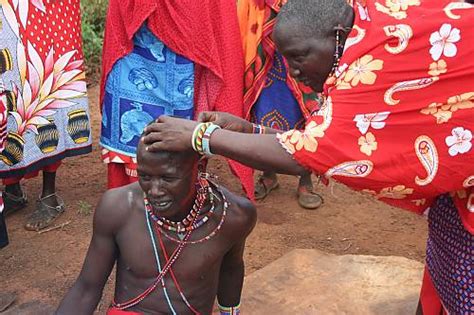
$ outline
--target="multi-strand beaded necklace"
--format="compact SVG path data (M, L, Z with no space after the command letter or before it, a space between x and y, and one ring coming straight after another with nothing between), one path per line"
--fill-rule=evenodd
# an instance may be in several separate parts
M198 182L197 195L193 206L189 214L180 222L176 222L159 217L154 214L150 205L145 196L145 213L149 232L153 248L158 271L158 275L150 286L138 296L123 303L112 302L115 308L123 310L135 306L145 299L161 283L164 294L169 307L172 313L176 314L168 294L164 280L164 276L169 272L182 300L193 314L200 314L187 300L181 287L173 271L172 267L179 257L186 245L200 243L208 240L215 236L222 226L225 220L228 204L224 194L216 184L209 181L210 175L201 172L198 177ZM205 237L194 241L188 241L193 231L208 222L210 216L214 214L215 210L214 197L217 197L212 186L214 186L216 190L222 198L223 203L221 219L216 227L212 232ZM159 239L160 247L166 261L162 269L159 258L154 234L150 221L150 217L155 223L155 229ZM169 256L163 242L161 234L178 244L173 253ZM208 199L211 206L210 210L200 217L201 212ZM165 230L177 233L178 238L175 238L165 232Z
M207 181L202 181L202 182L197 190L197 195L193 205L188 215L181 221L177 222L155 215L151 206L147 198L144 197L145 208L151 219L163 229L168 231L175 232L179 235L187 231L195 230L207 222L214 213L215 209L214 200L214 196L212 188ZM210 210L199 218L198 217L207 199L208 199L211 206Z

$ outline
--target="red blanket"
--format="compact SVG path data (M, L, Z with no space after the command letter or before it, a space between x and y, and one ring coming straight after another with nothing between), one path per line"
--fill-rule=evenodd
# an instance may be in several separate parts
M195 63L195 113L207 110L213 110L227 112L242 117L247 110L243 104L243 76L244 66L242 49L235 1L187 0L110 0L105 35L103 54L103 67L101 87L101 105L106 78L115 62L132 51L133 45L133 36L144 22L148 20L148 27L164 44L176 53L186 57ZM252 170L235 162L231 161L230 166L240 179L245 190L249 196L253 196L253 189Z

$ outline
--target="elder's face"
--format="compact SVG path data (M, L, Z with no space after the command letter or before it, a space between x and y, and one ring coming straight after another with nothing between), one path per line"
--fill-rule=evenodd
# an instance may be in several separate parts
M304 36L298 30L297 26L292 27L279 27L275 29L273 37L279 52L287 59L290 70L290 75L299 81L310 87L316 92L322 92L324 84L333 66L335 47L335 39L320 39L313 37Z

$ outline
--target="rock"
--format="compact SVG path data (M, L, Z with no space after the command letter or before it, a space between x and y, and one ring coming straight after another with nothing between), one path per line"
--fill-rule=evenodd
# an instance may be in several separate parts
M242 307L243 313L255 315L262 314L302 315L309 314L406 314L414 314L417 307L423 272L423 264L403 257L384 257L353 255L338 256L321 252L316 250L294 250L276 261L246 277L242 299Z
M38 301L29 301L31 302L24 303L20 305L10 309L3 313L0 314L4 315L49 315L53 314L55 310L52 306L44 304Z
M4 293L0 293L0 313L4 311L12 305L16 299L17 295L16 292L2 292Z

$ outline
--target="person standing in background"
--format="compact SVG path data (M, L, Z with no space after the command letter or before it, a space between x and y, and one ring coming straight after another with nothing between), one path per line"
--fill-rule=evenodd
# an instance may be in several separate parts
M65 209L64 201L58 196L56 189L56 173L64 158L84 154L91 152L91 138L86 84L83 63L80 5L80 0L55 1L49 0L26 1L1 0L0 19L0 89L8 114L5 148L0 155L0 176L5 186L3 196L5 207L4 215L8 215L25 207L28 201L26 192L20 184L21 179L36 177L41 170L43 174L43 186L36 203L36 207L25 225L26 230L40 230L51 224Z
M239 0L237 4L245 61L244 94L244 106L250 110L246 114L246 119L256 124L253 132L264 133L266 128L284 131L292 129L304 129L306 119L319 108L319 99L317 94L303 84L297 81L288 75L288 64L281 54L277 52L272 37L273 29L277 15L281 7L286 1L282 0ZM297 199L300 206L307 209L317 209L324 201L319 194L315 193L310 172L307 173L299 177L299 182L297 190ZM265 171L258 178L255 184L255 199L260 200L265 198L272 190L277 189L279 185L276 173L272 171Z

